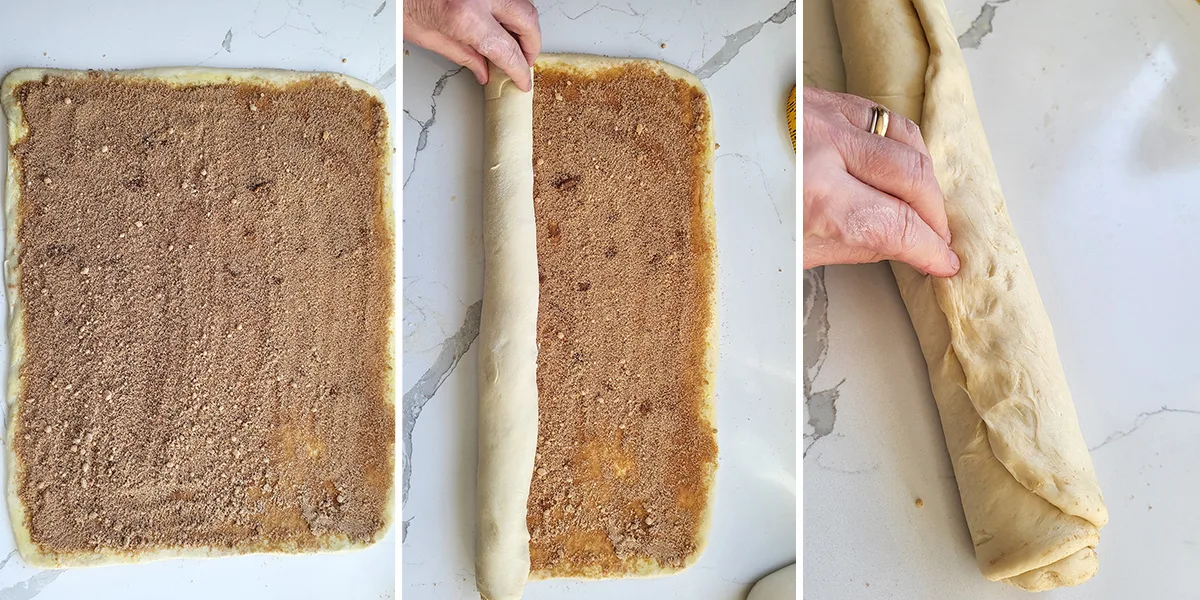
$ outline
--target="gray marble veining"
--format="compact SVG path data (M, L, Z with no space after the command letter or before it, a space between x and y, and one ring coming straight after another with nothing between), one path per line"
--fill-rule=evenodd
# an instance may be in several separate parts
M717 381L719 395L741 396L736 410L718 414L726 483L735 482L738 496L726 508L730 522L717 528L700 564L677 577L651 582L542 582L528 593L547 597L608 598L621 595L667 597L744 598L752 582L771 566L795 559L795 488L788 485L794 475L796 375L790 362L795 357L796 298L779 298L795 280L795 232L787 215L794 214L795 163L776 111L737 111L746 83L762 84L767 94L795 83L794 43L798 8L793 0L758 0L753 3L716 0L537 0L548 50L654 57L694 71L708 62L706 85L713 101L714 117L724 122L716 182L719 198L753 209L722 221L720 239L733 239L722 259L722 276L738 285L738 293L722 292L722 355L730 359ZM472 418L475 361L470 341L478 332L462 320L463 304L477 300L481 267L477 205L483 193L475 176L483 124L465 93L477 91L470 74L406 43L411 53L405 57L405 134L402 181L429 201L405 211L406 251L421 259L405 262L406 287L418 277L428 289L443 280L447 289L414 290L405 305L405 349L415 360L406 367L401 438L408 442L401 456L402 511L396 527L406 546L421 550L404 563L405 597L464 598L474 595L474 440L432 434L451 430L460 420ZM757 531L752 549L742 548L741 531ZM456 354L466 363L462 372L451 372ZM420 394L410 388L420 375L425 385ZM433 176L448 163L465 167ZM862 467L825 460L835 467ZM749 277L760 270L771 276Z
M979 48L983 38L993 32L993 20L995 16L997 6L1008 2L1010 0L987 0L981 7L979 16L974 19L969 29L958 37L959 47L965 49L970 48L975 49Z
M371 84L379 90L383 90L393 85L396 79L396 71L397 65L394 64L376 80Z
M405 109L404 114L420 127L417 144L412 153L411 166L401 188L406 188L416 168L418 158L427 145L430 131L436 122L437 99L442 93L448 80L458 74L466 70L466 67L461 66L445 72L436 82L430 97L430 117L424 121L416 119L409 110Z
M51 583L65 572L62 570L45 570L38 573L24 580L4 588L0 590L0 600L30 600L39 594Z
M65 571L59 570L42 570L29 577L0 589L0 600L29 600L35 597L47 586L60 576ZM3 570L18 553L14 548L0 563L0 570Z
M789 3L766 20L752 24L732 34L725 36L725 43L708 61L695 71L695 75L701 80L709 78L730 63L743 47L757 36L766 24L782 24L796 15L796 0L791 0Z
M1171 408L1164 406L1157 410L1141 413L1135 418L1134 423L1129 429L1125 430L1117 431L1109 435L1100 443L1088 449L1094 451L1107 445L1112 442L1125 438L1143 426L1150 418L1161 415L1172 414L1183 414L1196 416L1200 416L1200 411L1196 410Z
M803 291L804 320L803 325L803 351L804 365L802 377L808 424L813 431L804 433L804 457L815 443L832 432L836 423L839 388L845 379L828 389L813 391L813 384L824 363L828 352L830 329L828 314L828 296L825 283L825 267L804 270Z
M557 9L566 19L574 21L588 14L597 9L601 9L630 16L642 16L642 13L637 12L630 3L627 3L628 10L623 10L606 5L602 3L598 3L573 16L569 15L561 8Z
M407 501L411 479L412 445L412 435L417 421L424 407L450 375L478 336L481 316L482 300L468 306L463 323L457 332L443 341L439 354L433 363L409 390L403 395L402 446L402 506ZM408 521L404 521L402 532L402 541L406 537Z

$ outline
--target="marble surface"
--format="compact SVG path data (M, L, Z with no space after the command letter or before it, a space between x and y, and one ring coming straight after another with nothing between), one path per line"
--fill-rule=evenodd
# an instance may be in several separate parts
M776 0L738 2L670 0L602 3L568 0L539 3L545 50L659 58L698 73L711 95L717 134L716 185L721 329L717 408L720 450L715 522L709 546L696 566L681 574L663 579L596 582L560 581L531 583L525 598L743 598L756 579L795 560L796 488L796 357L795 160L785 126L783 103L795 79L796 3ZM405 599L468 598L473 594L476 368L475 348L481 296L482 92L470 73L417 47L406 45L403 67L404 98L403 409L403 592Z
M375 84L386 96L393 124L398 124L395 97L397 1L393 0L341 0L337 2L307 2L282 0L189 2L128 1L113 3L68 0L51 2L6 2L0 5L0 74L22 66L87 69L139 68L165 66L262 67L343 72ZM385 539L367 550L345 554L306 556L251 556L210 560L176 560L139 565L68 570L37 570L24 565L16 552L7 510L0 511L0 600L42 600L91 598L150 599L267 598L294 599L317 598L394 599L397 526ZM7 356L7 339L4 335L0 355ZM0 148L7 148L7 139L0 133ZM7 479L0 466L0 482Z
M1200 79L1200 5L1194 0L1056 2L949 0L950 14L958 30L1009 208L1051 319L1080 420L1110 512L1110 524L1101 531L1099 574L1082 586L1039 596L1056 599L1195 598L1194 567L1200 562L1200 519L1195 510L1200 450L1200 372L1195 367L1200 326L1192 265L1200 258ZM1025 591L985 580L978 572L917 340L886 265L819 268L803 274L804 390L804 597L809 600L856 598L1029 598ZM804 82L837 90L845 85L829 0L804 0Z

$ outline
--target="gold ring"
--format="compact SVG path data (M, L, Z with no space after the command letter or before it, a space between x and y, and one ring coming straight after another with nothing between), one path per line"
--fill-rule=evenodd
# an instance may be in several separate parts
M872 117L870 126L867 131L885 138L889 123L890 112L882 106L876 105L872 110Z

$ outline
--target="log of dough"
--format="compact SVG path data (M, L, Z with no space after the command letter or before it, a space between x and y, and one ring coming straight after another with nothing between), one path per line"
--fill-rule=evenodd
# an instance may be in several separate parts
M953 246L963 265L954 278L929 278L902 264L892 262L893 272L921 343L980 570L989 580L1001 580L1031 591L1079 584L1096 573L1098 532L1108 516L1058 355L1049 319L1007 212L962 55L942 0L834 0L834 10L846 67L848 92L872 99L919 123L944 194Z
M537 440L538 413L536 331L539 288L533 191L532 93L521 92L510 78L489 62L489 81L485 88L484 288L479 341L479 372L476 577L478 590L485 600L520 599L530 571L529 536L526 524L526 508Z

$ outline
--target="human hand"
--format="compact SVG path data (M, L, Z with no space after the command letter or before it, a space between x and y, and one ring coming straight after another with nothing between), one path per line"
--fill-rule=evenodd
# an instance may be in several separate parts
M932 160L915 123L893 112L885 138L868 131L875 102L860 97L834 93L805 86L803 110L804 267L900 260L927 274L946 277L956 274L960 261L949 245L951 238L941 189L934 175Z
M541 49L541 37L537 10L529 0L404 0L403 5L404 18L403 33L405 39L444 56L454 62L470 69L482 85L488 82L488 72L485 57L508 74L522 91L531 91L532 79L529 70Z

